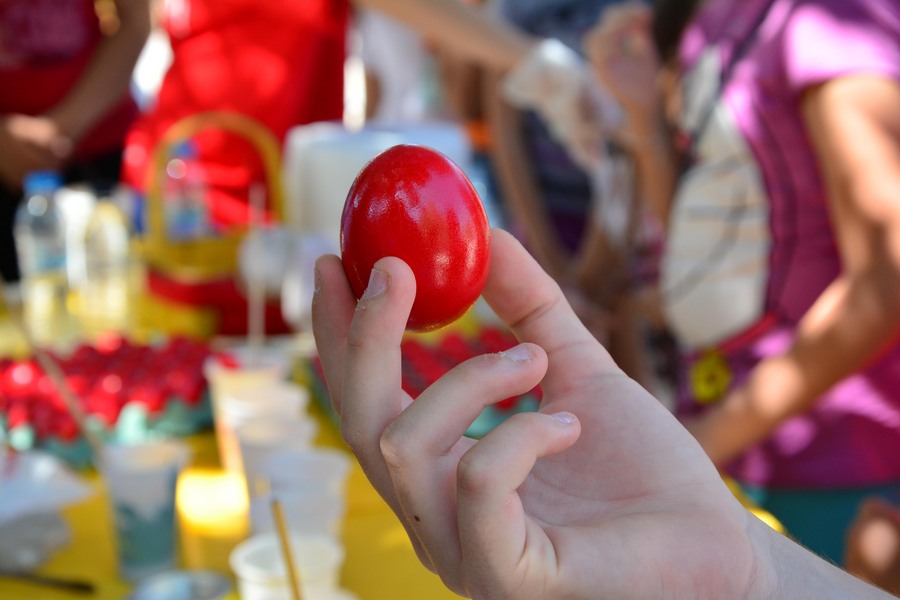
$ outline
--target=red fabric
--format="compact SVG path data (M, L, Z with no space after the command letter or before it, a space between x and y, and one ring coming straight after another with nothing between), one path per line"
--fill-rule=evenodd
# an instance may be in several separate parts
M165 27L172 40L173 62L159 90L157 105L136 124L128 139L123 178L137 189L145 189L148 176L148 158L158 142L172 124L191 114L217 110L234 111L254 118L269 129L281 144L287 131L294 125L341 118L343 107L343 69L349 8L345 0L316 0L261 2L254 0L186 0L186 9L166 14ZM250 183L268 181L256 151L239 136L219 131L207 131L195 139L207 176L209 211L214 224L220 227L247 222L246 197Z
M17 113L31 115L42 114L62 100L80 78L102 38L93 0L0 0L0 114ZM137 107L127 93L118 104L93 128L83 138L74 152L77 159L89 158L121 148L128 128L137 115Z

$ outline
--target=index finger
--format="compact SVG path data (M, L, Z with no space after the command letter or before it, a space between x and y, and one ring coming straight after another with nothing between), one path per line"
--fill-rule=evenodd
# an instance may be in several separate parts
M609 354L585 327L569 305L561 289L554 279L544 271L523 246L508 232L495 228L492 232L493 243L489 276L483 291L483 297L500 319L508 325L519 341L530 342L540 345L548 355L549 367L545 382L550 387L581 376L596 375L619 370Z

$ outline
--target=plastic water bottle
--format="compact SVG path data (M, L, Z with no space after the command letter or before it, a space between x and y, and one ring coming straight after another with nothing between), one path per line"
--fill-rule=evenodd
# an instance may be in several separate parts
M81 314L90 333L100 333L105 330L124 331L127 327L132 303L130 230L126 217L111 197L110 190L100 190L96 204L85 227L84 244L85 275L80 294Z
M24 316L36 337L42 338L42 329L58 317L67 313L68 284L66 270L66 243L64 222L55 200L55 194L63 182L59 173L48 171L36 171L28 174L23 182L24 198L15 216L14 233L22 278L21 284Z
M168 237L174 240L191 240L206 236L210 231L207 207L205 174L198 160L196 146L189 140L178 145L173 149L172 156L166 165L166 174L163 197L164 208Z

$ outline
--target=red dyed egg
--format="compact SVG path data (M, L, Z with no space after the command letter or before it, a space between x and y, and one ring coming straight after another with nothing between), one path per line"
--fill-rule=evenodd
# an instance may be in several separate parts
M483 205L474 187L460 168L448 158L434 149L416 145L397 145L379 154L360 171L349 192L342 215L340 244L344 269L354 292L359 299L367 286L371 269L377 260L390 256L400 258L409 265L416 277L417 293L406 328L415 331L427 331L445 326L462 316L478 299L487 278L490 254L490 229Z

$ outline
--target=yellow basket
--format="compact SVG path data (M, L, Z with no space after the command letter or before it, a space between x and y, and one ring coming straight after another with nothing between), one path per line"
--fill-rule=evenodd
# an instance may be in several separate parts
M143 256L148 266L183 282L200 282L229 277L236 271L238 246L246 233L246 227L238 228L225 234L192 240L172 240L167 237L162 192L162 178L172 148L204 130L217 129L242 136L255 148L263 162L271 201L270 205L279 221L283 220L285 201L280 169L281 155L278 140L266 127L251 117L234 112L212 111L189 116L172 125L155 148L151 157L147 186L147 225L143 247Z

